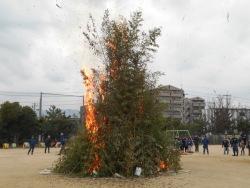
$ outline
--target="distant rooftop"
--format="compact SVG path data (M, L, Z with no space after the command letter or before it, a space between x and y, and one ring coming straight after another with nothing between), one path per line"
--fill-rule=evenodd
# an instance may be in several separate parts
M184 90L171 85L160 85L160 89L165 90Z
M200 97L193 97L188 99L193 100L206 100Z

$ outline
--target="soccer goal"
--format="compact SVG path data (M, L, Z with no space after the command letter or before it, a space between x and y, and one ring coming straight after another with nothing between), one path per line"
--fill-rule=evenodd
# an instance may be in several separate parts
M189 131L187 130L166 130L166 134L171 138L172 138L174 145L175 146L177 145L178 139L185 137L185 138L189 138L192 142L194 144L192 137Z

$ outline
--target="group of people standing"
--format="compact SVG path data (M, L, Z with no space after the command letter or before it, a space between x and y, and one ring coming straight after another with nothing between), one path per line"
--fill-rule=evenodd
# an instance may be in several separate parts
M188 138L184 137L179 140L180 145L180 149L185 152L191 152L193 144L193 142L191 138Z
M245 155L245 148L249 149L248 150L248 154L250 157L250 140L247 140L247 136L244 134L243 133L240 137L240 138L235 137L235 134L231 139L226 137L225 137L223 141L222 142L222 148L224 148L224 155L228 155L229 154L229 150L230 146L232 147L233 155L234 156L238 156L239 154L239 147L240 149L240 153L241 155Z
M52 145L52 140L50 135L46 135L48 136L44 139L45 151L44 149L45 154L48 153L50 153L50 149ZM32 156L37 142L33 135L29 141L29 145L28 156L31 153ZM59 138L61 148L58 155L61 155L65 150L65 138L63 133L60 134L60 140Z
M233 152L233 156L238 156L239 154L239 147L240 149L240 155L245 155L245 151L246 147L248 150L248 154L250 157L250 140L247 139L247 135L242 133L238 139L234 134L231 138L225 136L222 142L222 147L224 150L224 155L228 155L229 153L230 147L231 147ZM193 138L189 137L191 138L182 137L184 138L179 138L180 150L184 152L192 152L192 147L194 144L195 148L195 152L199 152L199 145L202 144L203 150L203 154L209 154L209 141L206 135L201 138L198 136L194 136Z
M203 147L203 154L207 153L208 155L209 153L209 151L208 146L209 142L206 136L201 140L200 137L196 136L192 137L194 138L189 137L191 138L182 137L184 138L179 139L180 146L180 150L184 152L192 152L192 147L194 144L195 148L195 152L199 152L199 148L200 142L202 143Z

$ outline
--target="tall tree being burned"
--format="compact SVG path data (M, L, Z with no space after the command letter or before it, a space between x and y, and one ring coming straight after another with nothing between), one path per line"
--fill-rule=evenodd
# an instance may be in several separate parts
M87 175L96 174L100 176L111 176L116 173L126 176L133 176L136 167L141 167L143 175L151 175L156 174L161 170L172 168L176 170L179 168L179 153L168 145L168 139L164 133L163 128L162 105L157 101L158 90L155 84L160 73L150 73L147 68L148 63L152 61L153 53L157 51L158 45L156 39L160 36L161 32L160 28L155 28L146 32L142 30L142 26L143 20L141 12L136 12L132 14L130 19L128 20L121 16L116 20L111 20L108 11L105 11L100 34L91 15L90 21L87 27L87 32L83 33L95 55L103 59L103 69L92 69L91 77L86 71L82 71L85 85L87 89L88 95L86 107L86 132L77 139L72 142L67 153L57 165L56 170L60 172L69 172L72 167L72 172L85 174ZM81 152L83 156L77 154L73 154L79 146L76 142L80 142L85 146L87 142L88 147L82 147L87 151ZM81 167L73 168L73 164L78 164L71 160L77 160L83 163ZM91 90L88 89L91 85Z

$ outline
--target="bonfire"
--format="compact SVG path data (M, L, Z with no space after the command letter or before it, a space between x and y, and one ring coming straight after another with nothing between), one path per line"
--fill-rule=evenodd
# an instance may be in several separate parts
M68 151L57 165L56 171L66 173L79 173L83 175L110 176L117 174L124 176L132 176L140 174L145 176L158 174L159 170L164 171L171 168L177 170L179 167L179 155L178 151L170 147L168 139L163 130L164 125L162 119L162 105L157 101L158 89L156 85L157 74L148 72L147 64L152 61L152 55L158 47L156 40L160 35L160 28L155 28L147 32L141 31L143 21L141 12L135 12L129 21L123 17L118 20L110 20L109 12L107 10L104 16L100 35L92 17L90 17L90 21L87 26L87 30L84 35L95 55L101 59L103 69L92 67L81 71L83 77L85 90L85 113L84 132L76 139L72 141Z

